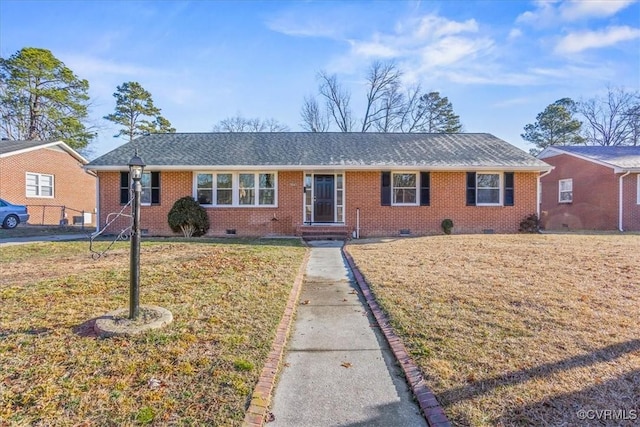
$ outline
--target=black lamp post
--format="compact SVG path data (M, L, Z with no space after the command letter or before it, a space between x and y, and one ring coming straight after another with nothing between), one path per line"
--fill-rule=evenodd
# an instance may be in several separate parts
M145 165L144 161L140 158L136 149L135 157L132 157L128 164L131 178L133 181L133 198L132 211L133 221L131 239L130 270L130 296L129 319L136 320L139 315L139 294L140 272L140 217L141 195L142 190L141 183L142 176Z

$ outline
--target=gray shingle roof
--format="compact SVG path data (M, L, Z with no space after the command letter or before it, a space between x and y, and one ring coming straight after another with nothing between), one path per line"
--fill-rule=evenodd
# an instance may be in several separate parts
M212 166L322 167L357 168L377 167L384 168L395 167L467 168L474 167L487 167L541 170L550 169L547 164L510 144L490 134L351 133L319 133L288 132L284 133L193 133L153 134L135 139L92 161L87 165L88 169L115 169L126 165L137 149L147 165L159 168L181 166L192 168Z
M54 141L27 140L18 141L10 140L2 140L0 143L0 154L6 154L26 149L33 148L43 145L49 144Z
M577 155L623 169L631 169L640 168L640 146L553 146L553 150L557 152L564 152Z

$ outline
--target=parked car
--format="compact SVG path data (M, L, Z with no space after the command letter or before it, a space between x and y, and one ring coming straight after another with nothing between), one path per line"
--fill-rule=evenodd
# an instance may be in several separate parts
M12 204L5 200L0 199L0 223L3 228L8 229L12 229L16 227L19 223L28 221L29 217L28 211L26 206L22 205L16 205Z

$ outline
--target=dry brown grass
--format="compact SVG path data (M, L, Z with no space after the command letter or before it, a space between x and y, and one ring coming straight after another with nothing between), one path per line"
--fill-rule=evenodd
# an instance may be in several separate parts
M118 244L107 256L95 261L91 259L87 243L48 243L3 247L0 254L0 424L21 425L240 425L247 402L268 352L305 249L280 240L272 245L157 242L143 242L141 258L141 303L163 306L174 314L174 322L165 328L136 337L100 339L92 333L92 324L95 318L115 309L128 306L129 270L129 249L127 244Z
M640 417L640 237L636 235L478 235L474 236L443 236L349 245L349 250L396 329L453 423L457 425L604 425L597 420L579 420L578 410L625 410L627 418ZM606 425L631 425L639 420L604 420Z

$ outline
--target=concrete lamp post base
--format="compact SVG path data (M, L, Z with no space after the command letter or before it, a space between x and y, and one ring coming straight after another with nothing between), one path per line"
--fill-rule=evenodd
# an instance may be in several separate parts
M138 319L133 320L128 317L129 313L129 309L123 308L107 313L96 320L94 327L94 331L101 337L125 336L131 336L139 334L152 329L158 329L170 324L173 320L173 314L168 310L158 306L144 305L139 306L139 314Z

